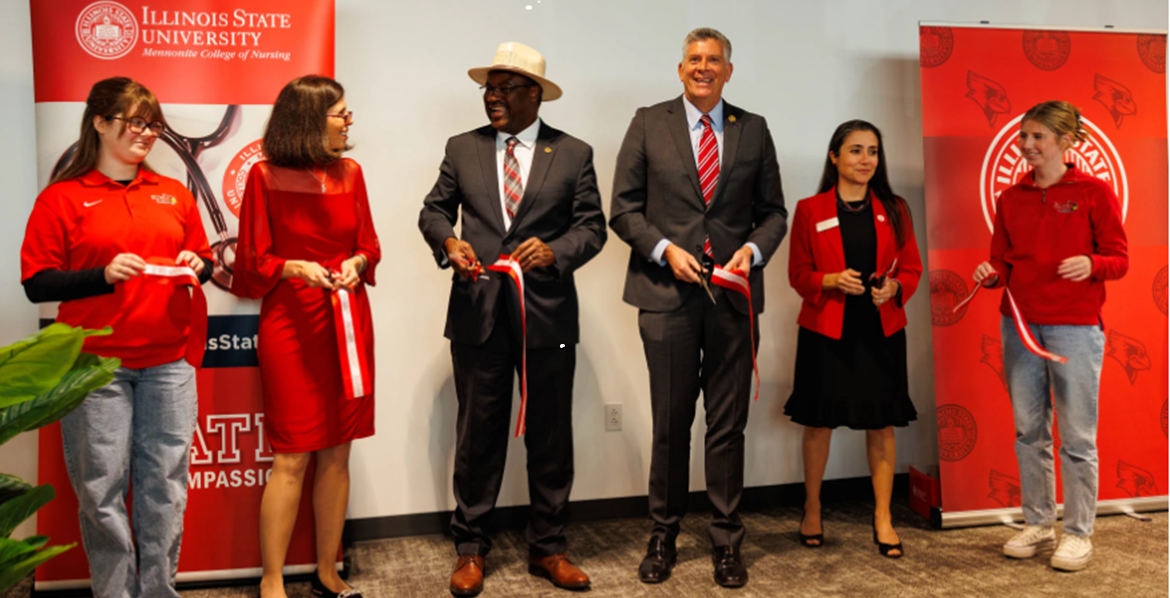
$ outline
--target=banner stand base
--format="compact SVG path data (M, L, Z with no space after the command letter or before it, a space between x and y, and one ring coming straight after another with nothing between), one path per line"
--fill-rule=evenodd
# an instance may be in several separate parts
M949 513L938 507L933 507L931 513L931 525L936 529L950 529L966 527L1003 524L1007 522L1023 522L1022 508L1018 507L999 509L953 512ZM1133 498L1098 501L1096 512L1097 516L1137 512L1166 511L1170 505L1167 495L1154 497ZM1057 518L1063 517L1063 504L1057 504Z

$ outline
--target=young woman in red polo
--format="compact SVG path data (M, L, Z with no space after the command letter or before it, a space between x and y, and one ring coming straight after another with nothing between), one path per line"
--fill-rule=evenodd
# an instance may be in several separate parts
M32 302L60 301L57 322L88 328L113 327L111 335L86 338L84 351L123 360L112 383L92 393L61 422L67 471L79 503L81 529L95 596L179 596L174 587L187 495L188 454L196 425L197 399L194 367L185 361L193 300L187 288L148 279L156 266L191 268L203 283L211 274L210 251L195 199L181 183L153 172L144 161L166 124L159 104L152 92L131 79L118 77L96 82L87 99L75 155L39 196L31 213L22 247L22 284ZM125 504L133 471L133 524Z
M1085 568L1091 557L1098 482L1098 460L1096 444L1098 392L1105 345L1101 312L1105 297L1105 281L1121 279L1128 270L1127 238L1122 223L1121 205L1109 184L1064 162L1064 152L1087 137L1078 109L1065 101L1048 101L1031 108L1022 119L1018 145L1031 170L998 198L989 261L979 264L973 278L987 288L1006 287L1000 308L1004 365L1016 428L1015 449L1019 465L1025 528L1002 547L1006 556L1026 559L1055 544L1056 501L1052 427L1054 418L1059 417L1064 510L1063 535L1049 562L1053 568L1070 571Z
M918 417L908 391L904 303L914 294L923 270L907 203L890 189L880 131L867 121L853 120L838 126L831 139L818 194L798 202L791 231L789 281L803 300L798 320L799 330L793 391L784 409L794 422L805 426L802 445L807 500L798 539L812 549L824 545L820 495L833 429L840 426L866 431L867 454L875 496L873 537L881 555L896 559L905 553L892 524L890 509L895 460L895 426L904 427Z
M259 591L264 598L285 597L282 573L308 465L315 461L313 491L318 569L311 582L314 597L361 596L338 576L335 565L344 526L349 490L349 458L352 441L374 435L373 327L366 285L372 285L381 250L373 224L362 170L355 161L343 157L353 113L348 110L341 84L327 77L307 76L290 81L277 96L262 142L266 159L251 169L243 198L232 293L261 300L258 353L265 410L265 431L275 455L272 472L264 491L260 516L263 575Z

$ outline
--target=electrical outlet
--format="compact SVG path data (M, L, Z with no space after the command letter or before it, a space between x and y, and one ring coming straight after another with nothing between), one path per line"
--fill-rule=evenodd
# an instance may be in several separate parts
M605 427L606 431L622 431L622 404L618 403L610 403L604 405L605 409Z

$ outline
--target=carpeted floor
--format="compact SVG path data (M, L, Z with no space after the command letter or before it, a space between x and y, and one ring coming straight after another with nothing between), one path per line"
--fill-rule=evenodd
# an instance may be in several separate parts
M678 543L679 561L670 580L656 587L639 583L635 572L645 548L649 524L647 519L601 521L570 526L570 557L593 579L592 597L865 596L965 597L970 596L1108 596L1127 598L1168 595L1168 518L1165 512L1153 514L1149 524L1122 515L1098 518L1094 537L1095 553L1089 568L1079 573L1059 573L1048 567L1049 550L1028 561L1003 558L999 547L1015 532L1003 526L937 531L905 507L895 507L895 522L908 555L897 561L880 557L870 535L870 504L858 501L837 504L825 511L826 547L805 549L795 541L800 509L780 508L743 515L748 532L742 551L751 578L746 588L728 591L714 584L705 527L706 513L688 516ZM351 584L364 590L365 597L448 597L447 582L455 557L451 543L440 535L361 543L346 551ZM571 596L545 580L528 575L525 560L527 549L521 531L501 532L488 559L484 598L502 597ZM258 595L256 586L182 592L184 598L251 598ZM288 587L291 598L311 596L307 583L292 583Z

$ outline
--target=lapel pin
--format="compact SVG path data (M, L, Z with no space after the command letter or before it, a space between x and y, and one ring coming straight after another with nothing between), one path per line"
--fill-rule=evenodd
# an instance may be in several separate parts
M879 214L877 217L878 222L880 222L884 223L886 219L884 215Z
M544 149L545 153L552 153L552 151L551 147L547 147L547 145Z
M733 123L736 122L736 118L734 115L730 115L728 118L729 121Z

